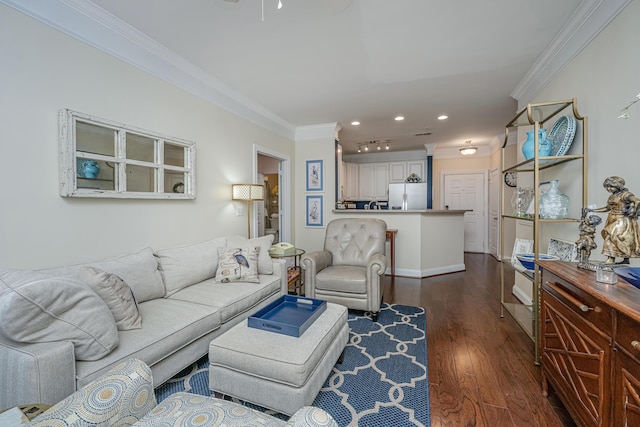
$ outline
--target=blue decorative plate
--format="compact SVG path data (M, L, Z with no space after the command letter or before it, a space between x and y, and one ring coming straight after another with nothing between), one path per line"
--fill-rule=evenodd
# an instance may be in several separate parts
M550 156L562 156L569 150L574 138L576 130L576 121L574 117L568 116L561 116L553 126L548 136L552 143L552 148Z

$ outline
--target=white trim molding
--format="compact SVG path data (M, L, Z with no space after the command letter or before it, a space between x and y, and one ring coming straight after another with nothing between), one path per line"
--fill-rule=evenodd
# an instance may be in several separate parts
M518 109L531 102L540 91L580 52L629 4L632 0L583 0L582 4L576 11L563 29L552 41L547 48L512 92L511 96L518 101Z

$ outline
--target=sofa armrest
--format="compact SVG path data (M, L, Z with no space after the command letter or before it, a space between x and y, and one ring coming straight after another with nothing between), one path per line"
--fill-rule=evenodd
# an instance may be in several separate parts
M119 364L110 370L107 375L92 382L52 407L34 419L30 426L41 427L59 425L130 425L135 423L156 406L151 369L138 359L130 359Z
M300 408L289 420L285 425L287 427L338 427L338 425L329 413L320 408L316 407L306 406L307 407Z
M76 391L75 372L75 357L73 344L68 341L51 342L28 344L14 342L0 336L0 385L0 408L7 408L27 404L45 404L52 405Z
M332 265L332 254L327 251L324 250L320 251L315 251L303 255L300 263L301 267L304 271L304 278L305 294L311 298L314 298L315 293L316 275L325 268Z
M272 259L274 275L278 276L280 278L281 288L281 293L285 296L288 292L288 285L286 267L286 261L283 259Z

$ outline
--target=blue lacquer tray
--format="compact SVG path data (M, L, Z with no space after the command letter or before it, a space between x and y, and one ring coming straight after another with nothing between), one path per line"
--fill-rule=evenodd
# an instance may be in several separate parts
M296 337L300 337L306 330L326 309L327 304L326 301L315 299L289 295L285 295L257 312L248 318L248 326L254 328Z

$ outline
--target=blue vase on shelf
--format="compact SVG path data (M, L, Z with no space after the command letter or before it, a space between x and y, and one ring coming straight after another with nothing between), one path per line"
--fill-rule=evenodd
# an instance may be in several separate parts
M538 132L538 155L542 157L550 155L552 149L552 145L551 141L547 138L546 129L542 128ZM523 145L522 151L526 161L534 157L534 130L530 130L532 131L527 131L527 139Z
M81 167L81 176L87 178L94 179L98 176L100 169L99 164L95 161L91 160L87 160L82 162Z

